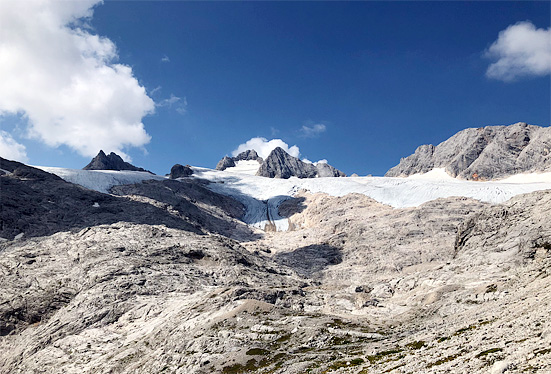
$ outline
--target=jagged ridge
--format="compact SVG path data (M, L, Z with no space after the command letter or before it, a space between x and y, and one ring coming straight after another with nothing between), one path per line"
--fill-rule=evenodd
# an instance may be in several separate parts
M260 167L256 175L272 178L279 178L286 179L293 176L300 178L331 177L342 177L346 176L344 173L325 163L320 163L314 164L304 162L297 158L290 155L281 148L278 147L273 150Z
M113 152L107 155L101 149L97 156L93 158L91 162L82 169L85 170L114 170L118 171L125 170L134 171L151 172L142 168L133 165L129 163L124 161L121 157Z
M402 159L398 165L390 169L385 175L389 177L403 177L419 173L424 173L436 168L445 168L447 173L454 177L471 180L488 180L502 178L519 173L551 171L551 128L536 126L520 122L509 126L489 126L478 128L469 128L459 132L447 140L436 146L430 145L423 145L417 148L414 154Z

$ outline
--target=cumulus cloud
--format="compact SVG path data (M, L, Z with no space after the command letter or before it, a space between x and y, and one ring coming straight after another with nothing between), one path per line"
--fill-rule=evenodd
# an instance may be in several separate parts
M256 151L258 155L264 159L267 158L271 151L277 147L281 148L291 155L298 158L300 154L299 148L295 145L289 147L289 145L280 139L273 139L268 141L266 138L259 137L255 137L240 145L232 152L232 156L236 156L240 153L252 149Z
M155 104L134 76L131 67L116 62L118 58L116 47L109 39L93 34L85 23L93 16L93 7L101 2L97 0L63 1L47 0L28 0L22 1L0 0L0 23L2 27L0 38L0 114L20 114L27 120L27 135L53 147L66 145L84 156L94 156L100 148L107 152L114 151L128 158L121 150L127 147L141 147L151 140L145 129L141 118L154 111Z
M326 131L326 126L323 124L314 124L310 126L303 125L299 131L303 137L315 137Z
M303 158L302 161L309 164L313 164L315 166L319 164L326 164L329 162L325 159L322 159L316 162L313 162L306 158Z
M542 28L538 29L530 22L520 22L514 25L511 25L499 33L498 39L492 44L486 52L486 56L497 60L489 66L486 73L489 78L497 79L505 81L511 81L519 77L528 76L540 76L551 74L551 28L546 30Z
M4 131L0 131L0 157L2 157L9 160L13 160L23 162L28 162L28 159L25 146L17 142L8 132Z

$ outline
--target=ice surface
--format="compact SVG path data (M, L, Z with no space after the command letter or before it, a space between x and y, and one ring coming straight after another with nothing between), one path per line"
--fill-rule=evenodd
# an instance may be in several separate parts
M90 189L105 193L108 193L110 188L116 185L132 184L139 183L145 180L153 179L160 180L166 179L165 177L152 174L147 172L129 171L95 170L65 169L67 168L34 166L37 168L56 175L69 182L77 184Z
M357 177L300 179L295 177L287 179L275 179L255 176L242 171L252 172L252 162L258 165L257 161L240 161L238 166L221 171L203 168L193 167L194 173L193 177L206 179L212 182L208 187L212 191L231 196L242 202L247 208L243 221L255 227L283 231L288 230L288 220L279 216L278 210L280 203L294 196L299 190L304 189L314 193L320 192L335 196L343 196L350 193L359 193L396 208L414 207L435 199L456 196L467 197L490 203L501 203L517 195L542 190L551 189L551 173L520 174L500 181L477 182L456 179L446 174L443 169L435 169L429 172L404 178L374 177ZM38 167L43 170L57 175L70 182L82 185L87 188L107 193L112 186L117 185L138 183L149 179L162 180L166 178L144 172L130 171L84 170L44 167Z
M350 193L358 193L366 195L382 203L397 208L414 207L435 199L456 196L467 197L490 203L501 203L517 195L551 188L551 173L543 174L533 174L507 180L482 182L459 180L447 175L444 170L437 169L421 175L416 175L405 178L373 177L360 177L299 179L294 177L287 179L275 179L201 168L193 168L195 177L203 178L215 182L208 187L213 191L235 197L248 207L244 222L263 229L268 225L273 225L279 231L288 230L288 221L278 215L279 204L292 196L302 188L313 193L321 192L334 196L343 196Z

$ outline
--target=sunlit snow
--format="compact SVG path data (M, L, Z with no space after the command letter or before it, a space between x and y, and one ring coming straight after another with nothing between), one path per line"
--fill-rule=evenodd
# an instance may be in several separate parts
M551 173L520 174L503 180L479 182L460 180L447 175L443 169L436 169L424 174L416 175L405 178L369 177L324 178L302 179L294 177L287 179L273 179L252 175L252 161L248 161L232 169L240 172L224 171L193 167L194 173L193 177L205 179L213 182L207 186L212 191L231 196L242 202L247 208L243 221L255 227L263 229L272 228L282 232L288 229L288 220L279 216L278 209L280 203L292 197L301 189L307 190L313 193L321 192L334 196L343 196L350 193L359 193L396 208L414 207L435 199L456 196L467 197L490 203L501 203L517 195L542 190L551 189ZM149 179L162 180L166 178L145 172L96 170L80 170L45 167L39 167L43 170L53 173L70 182L105 193L114 185L139 183Z
M90 189L105 193L108 193L110 188L116 185L120 185L140 183L145 180L153 179L158 180L166 179L165 177L152 174L147 172L129 171L95 170L68 169L55 167L46 167L34 166L40 169L56 175L69 182L77 184Z
M237 165L234 167L230 167L225 169L226 172L233 172L251 175L255 175L258 170L260 166L259 162L255 160L241 160L234 163Z
M436 169L427 173L404 178L372 177L323 178L301 179L293 177L288 179L275 179L201 168L194 168L194 176L212 181L208 188L216 192L232 196L244 203L248 209L244 221L256 227L263 228L268 224L272 224L280 231L288 230L288 221L278 215L278 207L281 202L293 196L297 191L304 189L314 193L320 192L335 196L343 196L350 193L358 193L366 195L382 203L397 208L414 207L435 199L456 196L467 197L490 203L501 203L517 195L551 188L551 177L547 174L532 174L501 181L489 181L485 182L460 180L451 177L442 169Z

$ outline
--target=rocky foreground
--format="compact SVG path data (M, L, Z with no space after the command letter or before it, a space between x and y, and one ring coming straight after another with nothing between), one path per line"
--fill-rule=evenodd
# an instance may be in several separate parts
M78 187L47 173L17 163L1 161L2 220L0 254L0 373L456 373L551 372L551 329L549 325L551 298L551 191L522 194L502 204L493 205L466 198L437 199L415 208L395 209L358 194L336 197L302 191L280 206L280 215L290 218L290 232L264 232L242 224L243 206L233 199L211 192L200 179L149 181L140 184L114 187L110 196Z

